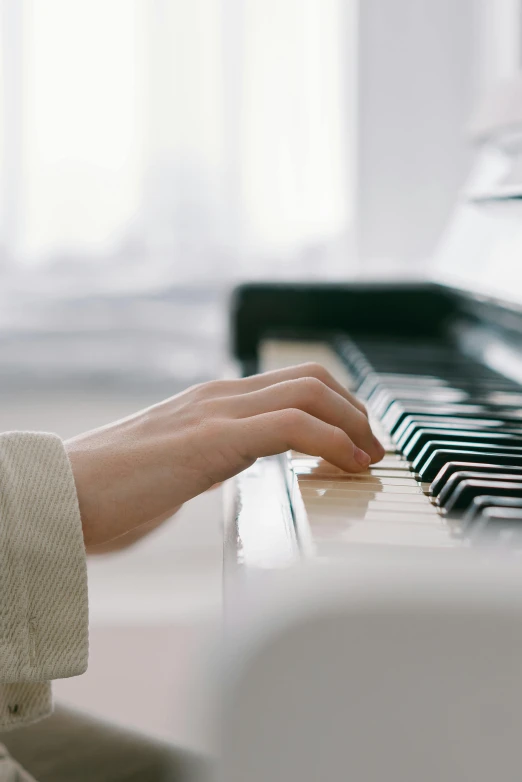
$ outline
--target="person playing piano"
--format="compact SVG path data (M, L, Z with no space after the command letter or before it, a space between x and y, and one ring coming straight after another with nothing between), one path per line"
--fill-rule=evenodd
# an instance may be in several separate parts
M2 536L2 601L0 712L0 778L14 780L141 780L185 779L192 762L173 749L63 710L51 714L51 679L80 675L86 670L88 653L88 622L85 553L107 552L128 546L171 517L183 503L245 469L259 457L294 450L321 457L348 472L360 472L383 457L384 449L372 432L364 406L318 364L308 364L240 379L216 381L200 385L129 417L64 442L51 433L16 432L0 433L0 528Z

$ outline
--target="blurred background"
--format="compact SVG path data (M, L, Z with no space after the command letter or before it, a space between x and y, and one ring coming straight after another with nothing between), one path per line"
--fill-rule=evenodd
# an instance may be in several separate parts
M346 280L362 276L384 279L428 274L437 242L471 166L473 152L466 133L478 100L490 87L518 72L521 60L522 22L519 0L87 0L0 0L0 422L2 429L44 429L71 436L227 371L227 302L234 284L245 279L292 279ZM58 683L57 696L105 716L198 746L186 714L185 669L221 609L221 498L218 490L189 504L179 518L130 551L90 562L92 644L90 670L83 678ZM157 677L132 689L151 660Z

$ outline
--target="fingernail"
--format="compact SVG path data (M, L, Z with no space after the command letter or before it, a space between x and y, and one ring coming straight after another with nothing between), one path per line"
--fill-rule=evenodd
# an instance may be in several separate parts
M356 446L354 449L354 457L358 464L365 467L369 465L371 461L371 457L364 451Z

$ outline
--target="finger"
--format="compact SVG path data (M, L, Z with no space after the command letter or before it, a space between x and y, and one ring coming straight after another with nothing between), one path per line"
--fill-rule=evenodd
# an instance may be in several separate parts
M366 416L368 415L365 405L359 400L347 389L326 369L320 364L312 362L249 376L238 380L220 381L214 384L215 395L234 395L256 391L281 382L307 377L314 377L322 382L349 402Z
M320 364L313 362L285 368L251 376L244 379L246 386L251 390L256 390L285 381L307 377L312 377L318 379L349 402L367 417L367 411L365 405L353 394L347 389L324 367Z
M287 409L282 411L270 412L244 419L235 422L237 442L245 459L250 462L261 456L268 456L292 450L320 457L347 472L360 472L368 468L370 456L357 447L343 430L298 409Z
M372 462L379 461L384 455L384 448L373 434L367 418L346 399L316 378L307 377L278 383L259 390L230 398L219 400L228 414L238 418L244 418L291 408L299 409L325 422L341 429L350 437L354 444L370 455Z

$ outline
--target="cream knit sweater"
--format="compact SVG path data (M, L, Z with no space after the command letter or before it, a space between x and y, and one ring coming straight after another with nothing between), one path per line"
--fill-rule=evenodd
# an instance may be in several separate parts
M0 729L16 727L46 716L52 709L51 680L78 675L86 671L88 654L88 612L86 560L77 496L71 467L62 442L55 434L11 432L0 435Z

